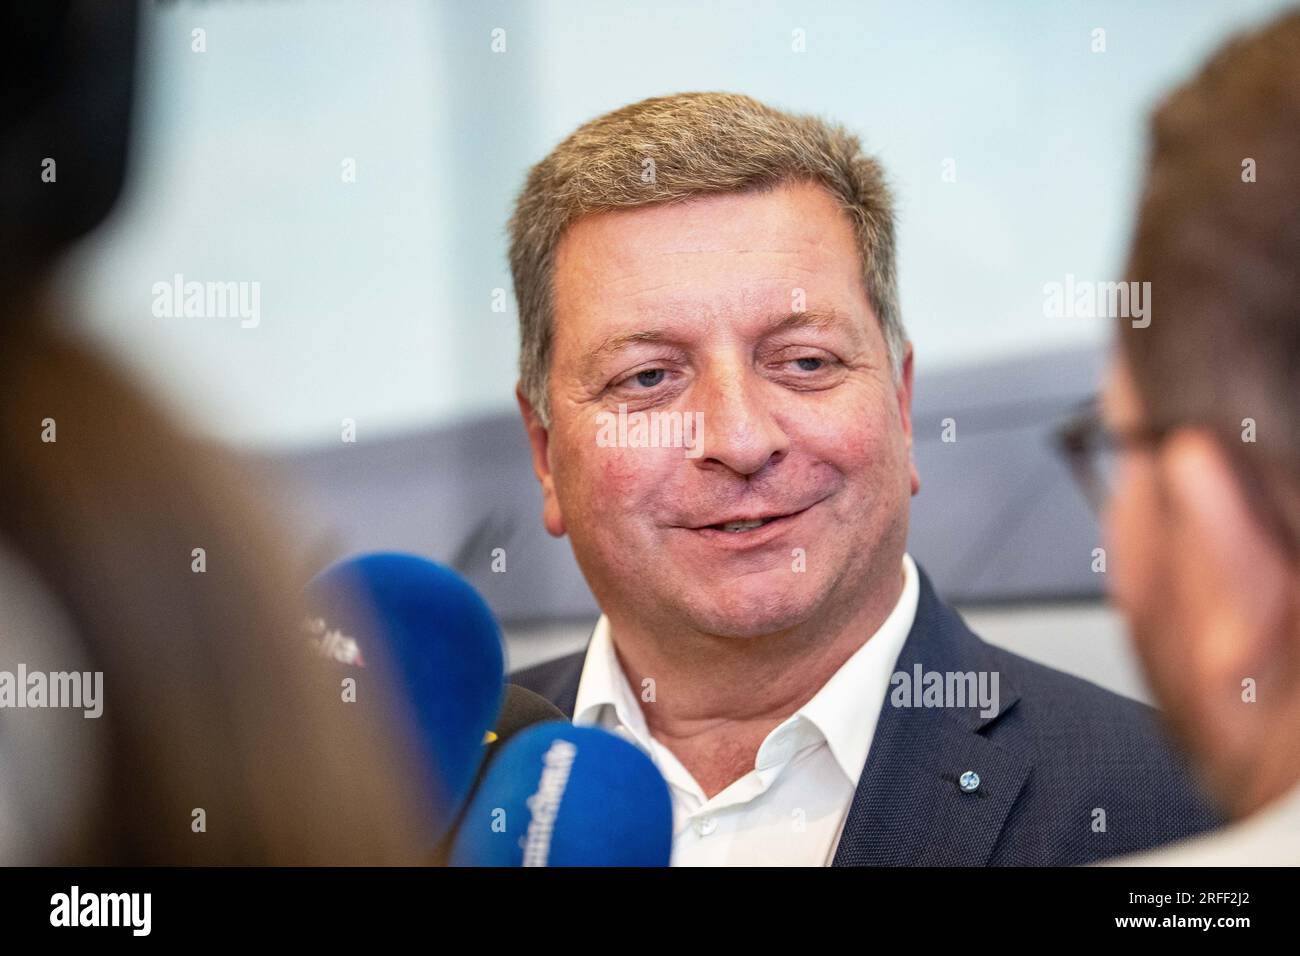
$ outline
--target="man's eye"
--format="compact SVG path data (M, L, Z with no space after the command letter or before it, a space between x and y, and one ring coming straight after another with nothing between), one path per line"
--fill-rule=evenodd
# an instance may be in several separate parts
M825 360L818 357L804 357L794 360L801 371L812 372L820 370L825 365Z
M623 383L630 385L634 384L642 388L653 388L662 382L666 374L665 370L660 368L643 370L625 379Z

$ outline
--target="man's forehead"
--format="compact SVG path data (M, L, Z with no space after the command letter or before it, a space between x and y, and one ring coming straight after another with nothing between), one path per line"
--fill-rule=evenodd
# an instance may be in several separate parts
M800 328L829 332L841 327L846 335L868 338L874 322L863 279L860 252L849 220L822 188L798 183L762 193L721 194L679 204L595 213L578 221L561 244L556 262L553 310L555 338L586 366L636 343L665 342L688 345L717 330L754 337Z
M762 255L778 262L785 257L796 271L800 263L859 257L852 223L824 187L803 183L789 183L769 190L705 195L684 201L596 211L583 215L568 226L556 249L555 272L558 287L581 283L597 274L605 283L639 283L658 272L670 272L692 262L699 268L714 268L709 261Z

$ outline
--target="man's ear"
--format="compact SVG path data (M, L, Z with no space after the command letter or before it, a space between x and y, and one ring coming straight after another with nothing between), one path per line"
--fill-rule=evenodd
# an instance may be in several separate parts
M541 422L540 417L524 394L521 388L517 385L515 394L529 439L534 472L540 483L543 495L543 521L548 533L560 538L565 532L561 510L555 491L549 453L549 431Z
M1206 732L1216 737L1221 753L1238 755L1259 747L1260 726L1275 706L1291 706L1300 688L1284 686L1294 681L1293 640L1295 569L1269 530L1262 527L1225 448L1203 428L1180 428L1165 441L1159 452L1160 477L1165 499L1177 593L1173 599L1183 601L1187 631L1182 637L1187 666L1192 669L1206 715ZM1244 695L1251 687L1259 693L1256 703L1247 703Z
M913 392L913 346L909 340L906 347L897 389L897 397L901 421L905 439L912 494L915 495L919 492L920 484L919 472L916 467L913 455L912 398Z

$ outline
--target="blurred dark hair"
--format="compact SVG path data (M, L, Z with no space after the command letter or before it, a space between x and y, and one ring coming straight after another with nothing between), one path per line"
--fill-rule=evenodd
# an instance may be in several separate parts
M42 0L38 3L0 4L0 248L3 252L0 274L22 277L48 264L57 253L101 222L117 199L124 183L134 87L137 4L131 0ZM48 181L47 161L53 161L54 181Z
M1300 514L1295 509L1300 477L1300 178L1300 12L1292 12L1225 45L1192 80L1169 95L1153 114L1148 169L1127 271L1129 281L1150 281L1153 304L1150 326L1139 329L1120 319L1120 343L1150 423L1160 428L1189 422L1206 424L1218 433L1251 484L1274 502L1271 524L1286 523L1291 540L1300 540ZM1241 441L1244 418L1256 423L1256 442Z

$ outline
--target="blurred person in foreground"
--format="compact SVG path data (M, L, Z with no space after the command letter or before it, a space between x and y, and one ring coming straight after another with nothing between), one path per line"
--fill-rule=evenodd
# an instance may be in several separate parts
M1235 823L1218 833L1122 862L1141 864L1300 865L1300 12L1226 44L1191 82L1171 94L1154 114L1149 167L1128 268L1128 279L1149 282L1157 306L1146 329L1121 321L1119 348L1104 395L1102 419L1076 447L1094 449L1092 472L1114 485L1105 509L1113 596L1124 613L1154 692L1209 791Z
M224 454L185 435L158 405L96 353L59 334L46 278L65 246L98 223L114 204L125 172L136 4L93 0L7 5L0 15L4 99L0 112L0 515L0 675L7 683L0 705L0 862L7 864L365 864L421 862L429 844L421 817L424 794L402 730L405 718L343 703L337 674L312 655L293 599L299 586L281 555L272 522L254 500L248 477ZM102 673L100 692L88 708L51 707L54 684L13 687L18 674L81 674L85 694ZM359 696L376 692L377 672L357 673ZM42 180L45 158L57 161L57 179ZM206 571L195 573L196 548L205 549Z

